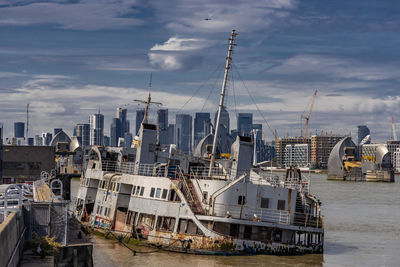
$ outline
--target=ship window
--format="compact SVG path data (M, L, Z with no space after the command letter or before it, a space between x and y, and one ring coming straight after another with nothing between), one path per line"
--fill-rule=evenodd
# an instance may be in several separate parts
M169 192L168 200L170 201L174 201L175 193L176 195L175 190L171 189L170 189Z
M230 224L230 231L229 236L234 237L238 237L239 233L239 226L241 225L237 224Z
M139 225L148 225L152 230L154 226L155 216L156 215L149 214L145 214L141 213L139 217Z
M111 190L109 191L115 191L115 183L113 182L111 182Z
M100 206L97 206L97 212L95 213L99 214Z
M196 225L192 220L188 220L187 227L187 229L186 233L194 235L198 233L198 229Z
M142 187L138 186L137 185L136 191L136 195L139 195L140 189Z
M279 242L281 242L282 236L282 230L275 230L274 233L274 241Z
M155 192L155 188L151 188L150 197L154 197Z
M185 219L180 219L179 224L178 232L181 234L187 233L186 232L187 224L187 220Z
M135 194L136 186L133 186L132 193L130 194L134 195Z
M207 203L208 196L208 192L207 191L203 191L203 203Z
M108 209L107 206L104 210L104 216L107 216Z
M169 231L172 232L174 228L175 222L175 218L171 217L166 217L160 216L158 217L157 226L157 230L165 231Z
M252 227L252 226L245 225L244 229L243 238L246 239L251 239Z
M167 189L163 189L162 195L162 199L166 199L168 191Z
M285 210L285 200L278 200L277 207L278 210Z
M136 212L132 211L128 211L126 220L126 224L129 225L133 225L135 221L137 214Z
M140 192L140 196L143 196L144 194L144 188L142 185Z
M137 212L134 212L133 217L131 221L132 221L132 225L134 225L136 223L136 219L138 214Z
M183 234L185 233L195 235L200 235L204 234L202 232L196 225L192 220L181 219L179 220L178 231L179 233Z
M245 198L245 196L239 196L238 199L238 204L240 205L244 205L246 203Z
M261 208L269 208L269 198L261 198Z
M160 198L161 194L161 189L159 188L157 188L156 194L156 198Z
M126 219L126 223L127 225L131 225L131 221L133 213L132 211L128 211L127 214Z
M120 183L117 183L117 186L116 191L119 192L120 188Z

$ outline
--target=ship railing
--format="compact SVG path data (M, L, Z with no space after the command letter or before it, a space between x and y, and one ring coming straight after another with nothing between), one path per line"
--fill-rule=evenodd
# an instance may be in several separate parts
M121 162L121 163L114 161L102 161L102 170L105 171L122 173L131 174L136 174L146 176L151 176L164 177L166 176L172 178L176 178L176 170L175 166L170 166L168 167L159 163L149 164L138 164L135 169L135 163L131 162Z
M311 214L306 213L302 213L296 212L294 216L294 222L293 220L294 225L306 227L323 228L323 216L315 216Z
M222 168L216 167L212 167L210 173L210 168L208 167L203 167L195 166L197 167L191 167L190 172L190 174L191 178L200 179L210 179L225 180L229 179L230 175L230 171L227 171Z
M280 185L280 181L278 176L277 175L275 180L273 176L272 179L270 177L256 176L250 175L250 179L249 179L252 184L265 185L269 185L277 187L281 186Z
M224 204L216 203L214 207L214 212L213 216L230 218L247 220L263 222L269 222L283 224L290 224L290 212L285 210L281 210L265 208L257 208L249 207L245 205L236 205Z
M300 181L287 181L285 184L285 188L294 189L298 191L303 193L308 194L309 190L309 184L308 180L302 180Z
M133 162L120 162L122 163L115 161L103 160L102 163L102 170L105 171L112 172L116 172L132 174L134 173L134 167L135 167Z

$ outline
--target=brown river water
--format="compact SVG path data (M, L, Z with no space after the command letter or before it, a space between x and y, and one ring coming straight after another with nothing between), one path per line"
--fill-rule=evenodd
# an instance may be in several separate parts
M95 237L91 240L94 244L94 266L175 266L271 266L400 266L400 176L396 175L396 183L376 183L329 181L324 174L311 174L311 193L321 200L325 226L324 255L286 256L271 256L267 255L247 256L212 256L190 255L175 253L159 252L147 254L138 254L134 257L131 251L116 242ZM79 180L72 180L72 196L76 195L79 184Z

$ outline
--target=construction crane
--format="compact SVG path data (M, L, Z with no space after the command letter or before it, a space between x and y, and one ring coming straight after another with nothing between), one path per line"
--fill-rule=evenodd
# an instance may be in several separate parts
M398 141L397 136L396 130L394 122L394 118L392 116L392 125L393 139L394 141Z
M306 123L305 121L305 127L304 136L305 140L307 138L308 130L309 121L312 111L313 107L315 103L317 92L317 90L314 91L316 92L314 92L310 108L307 116L303 116L302 114L301 118L304 119L305 119Z

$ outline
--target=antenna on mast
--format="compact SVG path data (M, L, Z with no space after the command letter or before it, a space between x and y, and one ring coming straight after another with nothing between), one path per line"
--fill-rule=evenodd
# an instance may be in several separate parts
M218 110L214 136L212 150L210 164L208 176L211 176L212 170L213 165L214 165L216 149L218 135L219 133L219 127L221 114L223 107L224 103L224 99L226 92L227 79L229 70L231 66L232 55L234 43L234 40L237 35L236 31L233 28L229 41L229 45L225 68L224 78L222 86L221 93L220 101Z

